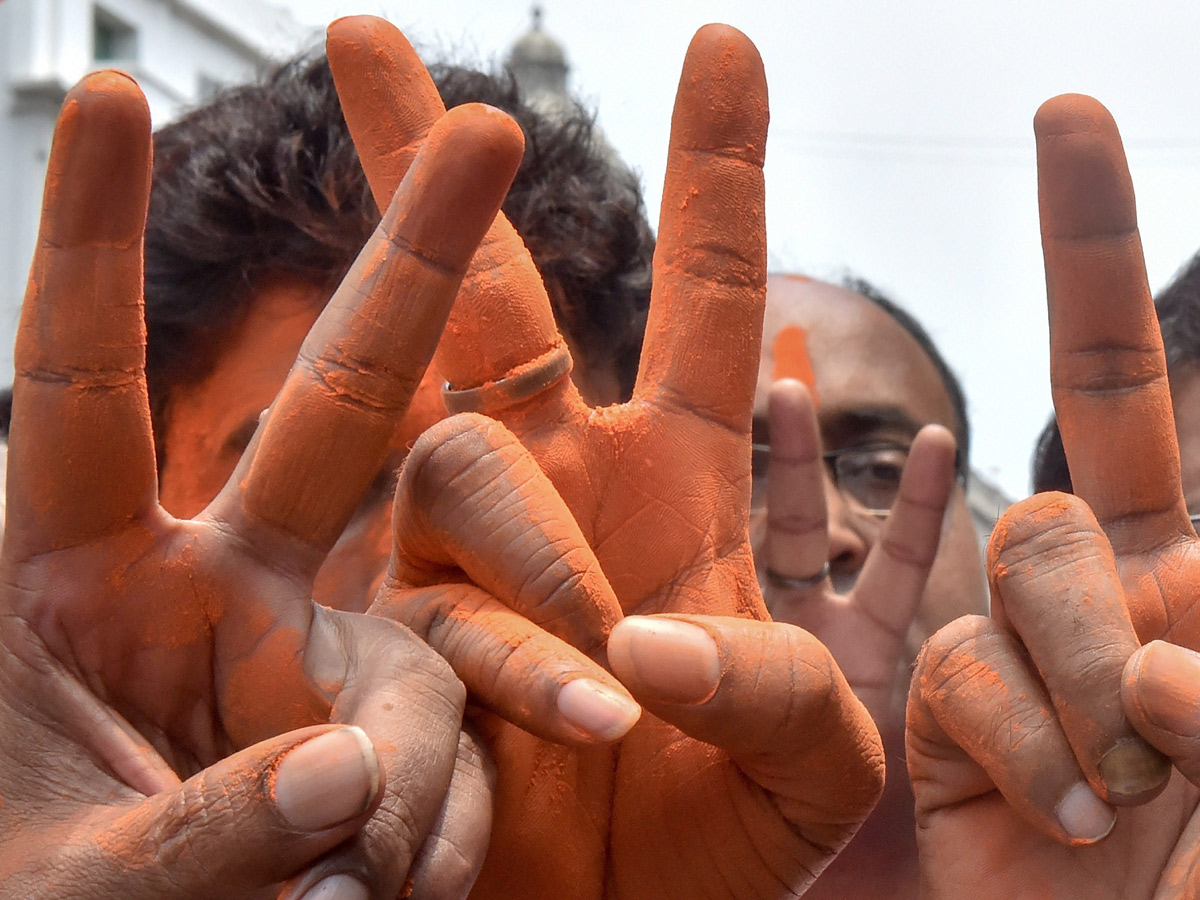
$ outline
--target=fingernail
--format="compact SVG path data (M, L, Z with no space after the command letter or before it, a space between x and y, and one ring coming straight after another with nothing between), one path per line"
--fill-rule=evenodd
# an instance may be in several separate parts
M286 754L276 768L272 789L277 808L288 823L299 831L318 831L332 827L364 812L373 801L381 786L378 761L371 741L359 727L344 727L326 733L302 743Z
M1098 765L1098 771L1108 791L1109 802L1121 805L1136 805L1156 793L1170 776L1172 766L1168 758L1138 738L1126 738L1117 743L1103 755Z
M565 684L558 693L557 703L560 713L573 725L588 735L602 741L614 741L624 736L637 721L641 713L641 708L635 701L601 682L587 678L578 678Z
M632 616L624 618L614 627L613 636L623 631L616 644L610 636L609 649L610 660L616 666L623 662L632 668L645 693L664 702L693 704L705 702L713 695L720 681L721 669L717 644L706 630L694 624L671 619Z
M1152 724L1179 735L1193 737L1200 733L1200 655L1177 645L1161 641L1152 641L1144 648L1138 672L1137 699L1144 715Z
M1078 782L1069 789L1057 806L1056 811L1059 821L1065 831L1073 840L1083 843L1095 843L1106 837L1111 831L1115 823L1115 812L1097 796L1086 782Z
M338 874L323 879L302 895L301 900L369 900L369 892L364 884L351 876L344 874Z

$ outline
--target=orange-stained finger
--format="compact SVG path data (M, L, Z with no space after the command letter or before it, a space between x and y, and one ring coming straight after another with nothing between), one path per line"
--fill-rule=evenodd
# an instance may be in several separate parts
M616 678L589 657L473 585L464 583L415 588L405 587L388 578L384 583L369 613L405 624L445 659L466 686L474 702L533 735L559 743L584 744L620 740L637 721L642 710Z
M654 285L635 396L696 414L727 428L748 431L758 365L766 287L765 193L763 171L768 116L766 82L760 55L746 36L730 26L708 25L696 32L685 58L675 105L654 264Z
M437 357L437 367L453 389L468 390L505 382L567 351L559 334L543 283L521 239L504 216L500 214L482 242L466 276ZM389 198L442 107L433 82L414 50L397 28L381 18L363 16L340 19L329 27L326 49L346 120L373 192L380 205ZM496 414L512 405L512 397L502 383L500 391L484 391L474 403L461 408ZM552 382L574 402L578 400L568 379L560 378Z
M941 629L925 645L918 659L908 701L906 738L909 775L915 786L919 783L917 817L920 826L944 811L1006 802L1031 825L1064 844L1087 844L1103 839L1115 823L1115 812L1093 792L1078 764L1048 696L1016 641L992 620L978 616L964 616Z
M1051 329L1051 378L1057 415L1076 493L1088 501L1112 542L1117 557L1154 548L1191 531L1180 484L1180 466L1162 343L1147 282L1131 181L1119 133L1108 111L1093 98L1066 94L1046 102L1035 116L1038 156L1039 199Z
M622 616L620 604L567 506L534 459L503 424L476 414L462 414L433 425L415 444L400 475L393 514L394 546L388 573L394 582L410 586L434 585L457 578L460 570L475 584L534 623L590 655L600 655L613 626Z
M783 378L771 387L768 398L768 414L770 443L766 474L766 537L765 560L768 572L789 579L809 580L826 569L830 547L825 496L826 478L816 414L811 394L801 381ZM812 591L828 590L828 579L815 579L811 586L792 589L780 584L763 590L768 607L774 615L773 599L786 605L804 602L804 597Z
M789 625L713 616L629 616L615 627L608 646L611 668L649 712L692 737L726 751L740 772L768 792L772 807L806 842L792 849L794 866L816 872L825 864L819 852L842 846L873 807L883 787L884 757L878 732L825 647L805 631ZM655 740L638 730L625 740ZM706 791L698 786L694 795L704 799Z
M347 124L378 207L385 210L428 134L446 109L426 68L405 36L393 24L374 16L348 16L332 22L327 29L326 52Z
M1011 507L998 522L989 545L988 568L994 607L1019 637L1041 677L1080 766L1099 795L1116 805L1135 805L1154 797L1165 785L1171 770L1167 760L1138 736L1123 711L1121 700L1122 674L1127 660L1140 645L1124 602L1124 594L1109 544L1086 504L1075 496L1050 493L1037 495Z
M216 505L215 514L228 518L237 514L224 508L240 501L243 522L263 523L298 542L299 568L315 568L339 536L386 458L391 438L431 358L470 256L497 212L518 165L523 145L520 130L510 118L489 107L473 104L449 112L433 130L380 225L306 339L296 362L259 433Z
M1200 785L1200 699L1200 653L1165 641L1155 640L1142 647L1129 658L1124 669L1121 693L1124 710L1135 728L1143 738L1171 759L1172 763L1194 784Z
M58 119L47 173L40 232L17 336L7 499L7 547L17 557L73 545L126 526L156 508L156 468L144 374L144 328L142 312L142 242L150 182L150 116L144 97L129 76L107 70L87 77L68 93Z

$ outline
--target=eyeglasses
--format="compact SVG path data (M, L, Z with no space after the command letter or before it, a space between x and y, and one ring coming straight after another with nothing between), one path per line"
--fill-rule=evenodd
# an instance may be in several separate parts
M889 443L849 447L823 454L823 459L834 485L853 505L857 511L882 519L887 516L898 495L901 475L909 453L909 446ZM763 506L770 445L754 443L752 447L753 506Z

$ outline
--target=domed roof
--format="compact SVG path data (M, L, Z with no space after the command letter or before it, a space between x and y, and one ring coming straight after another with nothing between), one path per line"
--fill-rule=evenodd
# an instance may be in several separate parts
M530 31L520 38L513 46L509 55L509 66L515 69L523 66L566 67L566 56L562 46L544 31L541 24L543 11L540 5L535 4L532 9L533 24Z

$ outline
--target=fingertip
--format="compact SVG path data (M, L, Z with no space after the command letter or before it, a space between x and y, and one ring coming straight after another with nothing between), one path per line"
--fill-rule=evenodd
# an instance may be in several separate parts
M719 646L713 635L702 626L673 617L659 616L626 616L612 628L607 647L609 661L614 673L634 695L657 702L694 705L703 703L714 695L721 682L722 668Z
M557 700L558 710L567 721L588 739L603 742L613 742L621 739L632 729L641 716L641 707L622 687L611 686L593 678L579 677L568 682L559 689Z
M807 385L799 379L793 378L781 378L772 383L768 395L768 406L769 414L774 416L778 406L780 412L793 412L807 408L815 410L812 394Z
M1082 527L1094 533L1101 533L1095 517L1087 503L1077 496L1056 491L1039 493L1014 503L999 518L988 541L986 565L990 579L995 580L1003 577L1008 572L1003 560L1011 549L1055 529L1077 531Z
M1087 845L1099 842L1110 834L1116 822L1115 811L1098 796L1086 782L1080 781L1069 788L1057 805L1055 811L1058 821L1073 845Z
M137 138L150 133L151 122L148 104L135 78L121 70L108 69L90 73L73 86L66 95L60 116L60 124L77 117L85 117L90 128L127 139Z
M687 146L710 149L721 148L723 153L761 166L765 157L765 140L768 117L767 84L763 62L753 42L739 30L728 25L710 24L698 29L689 46L682 69L672 128L674 145L677 137Z
M326 32L327 45L332 42L357 46L370 44L387 35L400 32L396 27L383 18L367 15L350 15L334 19L327 27Z
M1119 131L1109 111L1095 99L1084 95L1069 94L1053 98L1039 109L1034 121L1038 152L1039 186L1044 227L1050 237L1066 238L1118 236L1137 228L1133 189Z
M269 790L279 812L291 827L303 832L317 832L337 827L353 819L364 817L379 804L384 788L383 771L373 744L364 731L356 726L343 726L324 731L290 748L283 754L270 774Z
M1099 774L1104 784L1107 802L1121 806L1136 806L1147 802L1159 794L1166 786L1171 774L1170 760L1136 736L1119 740L1101 758L1098 764Z
M688 47L688 58L697 55L696 64L719 64L733 58L738 60L747 77L766 86L765 68L756 45L745 33L733 26L722 23L708 23L697 30Z
M525 142L520 128L507 114L481 103L460 106L443 115L434 125L384 217L384 227L398 236L398 241L408 246L417 256L448 272L462 274L497 214L520 164Z
M1111 114L1103 104L1091 96L1077 93L1065 93L1054 97L1041 104L1034 117L1035 134L1040 138L1050 138L1079 133L1096 133L1117 130Z
M902 477L926 486L935 483L948 495L953 482L957 444L953 435L948 429L940 425L932 424L924 426L917 434L910 448L907 462Z
M1122 680L1122 698L1126 711L1136 723L1186 738L1200 737L1200 653L1165 641L1155 640L1138 649L1125 664Z
M482 103L466 103L450 109L433 128L428 141L434 145L444 140L454 151L470 161L471 169L477 169L482 177L511 179L519 164L524 151L524 133L513 118L498 108Z
M57 121L46 179L45 210L54 212L43 222L44 234L55 243L66 245L95 242L126 246L139 239L144 226L150 179L150 115L148 105L134 78L118 70L104 70L86 76L67 93Z
M914 445L919 442L924 445L928 445L946 450L951 454L955 452L957 444L954 434L949 428L940 424L932 423L924 426L919 430L914 440Z

